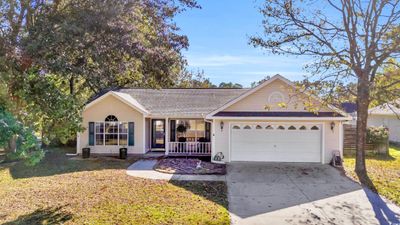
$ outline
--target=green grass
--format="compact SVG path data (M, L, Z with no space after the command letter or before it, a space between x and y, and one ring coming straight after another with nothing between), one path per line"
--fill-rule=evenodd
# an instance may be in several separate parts
M400 147L391 146L389 150L389 156L375 155L367 155L366 160L367 169L368 175L372 182L378 193L384 196L392 201L398 205L400 205ZM344 164L346 173L354 179L358 180L356 175L354 171L355 165L355 161L354 156L344 156Z
M6 164L0 164L0 224L57 224L61 223L70 224L229 224L229 217L227 209L226 186L223 182L174 182L148 180L127 176L124 169L136 159L125 161L100 158L95 160L71 160L66 158L64 149L56 149L47 153L45 159L38 165L34 167L26 167L22 163Z

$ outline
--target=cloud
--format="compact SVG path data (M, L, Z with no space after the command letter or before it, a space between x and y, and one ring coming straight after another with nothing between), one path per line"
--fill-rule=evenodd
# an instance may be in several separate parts
M294 63L301 64L304 62L302 60L285 57L283 56L269 56L263 55L259 56L241 55L228 55L216 55L204 56L189 55L187 56L188 62L190 67L220 67L238 65L258 65L278 67L281 66L290 66Z
M190 56L188 57L188 61L190 66L199 67L219 67L231 65L239 65L248 64L261 63L260 59L256 57L243 56L221 55L214 55L212 56L202 56L198 57Z
M265 76L273 76L277 74L279 74L286 77L287 78L294 78L296 79L305 77L303 76L309 74L303 71L284 71L286 70L278 71L274 71L266 70L264 71L232 71L231 74L236 75L246 75Z

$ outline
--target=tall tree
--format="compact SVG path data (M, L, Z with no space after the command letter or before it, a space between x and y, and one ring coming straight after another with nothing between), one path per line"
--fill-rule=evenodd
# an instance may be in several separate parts
M399 0L372 0L368 1L336 0L315 1L309 0L267 0L261 11L265 18L263 22L265 36L256 36L251 38L251 43L255 46L264 48L275 54L306 55L314 57L315 62L307 67L317 80L325 80L334 84L339 82L354 81L357 85L357 90L354 94L357 98L357 141L356 164L355 169L362 179L366 179L365 150L368 109L370 102L370 91L374 86L377 73L386 64L391 63L389 57L398 57L400 50L400 38L399 31L400 13Z
M74 85L76 81L83 80L83 87L88 87L95 92L111 86L123 87L128 86L172 86L176 80L176 76L182 69L185 63L180 51L189 45L186 36L177 33L178 29L171 20L181 9L176 3L182 3L186 6L193 6L193 1L170 1L158 0L144 1L130 0L126 1L114 0L101 1L87 0L67 0L58 5L55 10L53 5L45 5L29 30L29 34L25 40L24 49L31 59L34 65L38 65L43 70L62 75L67 78L71 94L76 91Z
M59 1L35 0L8 0L0 2L0 86L6 90L0 90L0 103L20 121L32 127L38 132L42 132L43 140L60 139L64 142L72 137L79 130L80 110L90 95L109 87L122 87L145 86L153 87L174 85L185 65L181 51L188 46L187 36L179 34L179 29L173 20L176 14L188 8L199 7L194 0L149 0L145 1L129 0L125 1L113 0L98 1L94 0L63 0Z
M221 82L218 87L221 88L243 88L243 86L241 84L229 82Z
M217 86L212 83L209 79L205 77L204 71L199 71L195 72L186 70L183 70L179 75L178 81L175 86L175 87L182 88L216 88Z

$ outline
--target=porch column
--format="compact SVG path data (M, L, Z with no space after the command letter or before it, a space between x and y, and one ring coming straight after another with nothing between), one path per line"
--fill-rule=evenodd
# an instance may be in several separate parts
M170 127L169 118L165 118L166 123L165 126L165 155L168 155L169 153L169 139L170 141L169 137Z

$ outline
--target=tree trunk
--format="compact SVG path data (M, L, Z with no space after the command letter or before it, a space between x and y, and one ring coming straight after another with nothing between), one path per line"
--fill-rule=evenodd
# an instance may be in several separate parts
M9 161L10 160L9 155L10 157L10 153L15 153L17 149L17 135L13 135L8 142L7 145L4 150L5 150L5 161Z
M73 96L75 92L75 80L73 75L72 74L69 80L69 83L70 95Z
M357 88L357 112L356 145L356 158L355 171L359 177L366 177L367 173L365 159L365 151L367 132L367 127L368 109L370 100L369 97L369 87L368 76L359 76Z

